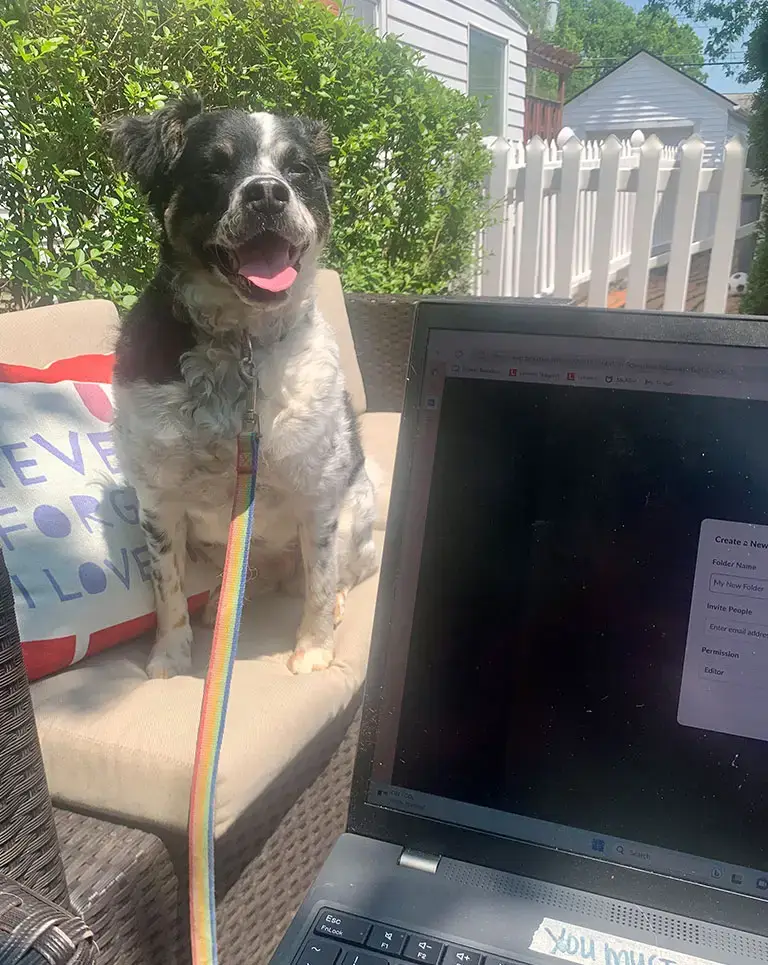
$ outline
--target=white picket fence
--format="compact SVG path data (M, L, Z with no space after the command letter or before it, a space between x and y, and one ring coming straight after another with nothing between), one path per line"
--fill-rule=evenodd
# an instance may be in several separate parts
M665 146L654 134L646 139L638 130L628 142L611 136L602 143L580 141L565 129L556 142L546 143L536 136L525 146L494 137L485 141L494 160L487 187L497 217L479 240L483 269L478 277L477 294L515 296L549 295L568 298L585 291L588 305L606 306L610 282L619 276L626 281L626 306L632 308L645 308L650 270L668 265L663 309L680 310L685 308L692 254L710 250L704 311L724 311L735 243L758 229L753 207L742 203L743 193L762 193L745 174L746 147L739 137L727 142L720 167L703 168L704 143L696 134L676 147Z

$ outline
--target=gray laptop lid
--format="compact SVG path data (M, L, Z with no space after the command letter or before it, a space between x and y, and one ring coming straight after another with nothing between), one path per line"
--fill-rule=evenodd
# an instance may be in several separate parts
M768 448L762 443L768 424L768 332L759 321L592 311L563 307L434 302L419 307L380 588L363 728L349 829L419 849L765 934L768 920L768 599Z

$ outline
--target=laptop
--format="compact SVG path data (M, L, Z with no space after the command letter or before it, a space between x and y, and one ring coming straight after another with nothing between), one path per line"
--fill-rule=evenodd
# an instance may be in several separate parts
M768 962L768 325L756 319L581 309L562 305L437 300L420 303L416 318L347 831L338 841L272 959L277 965L552 965L556 960L587 965L745 965Z

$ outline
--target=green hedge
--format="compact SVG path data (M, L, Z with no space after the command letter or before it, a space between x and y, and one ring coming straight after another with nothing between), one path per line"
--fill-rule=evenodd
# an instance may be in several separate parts
M749 270L747 291L741 301L740 308L741 313L768 316L768 204L764 198L763 204L767 207L762 216L757 247Z
M489 215L482 201L482 184L490 163L479 133L480 104L442 85L419 67L416 55L393 38L380 38L313 0L55 0L49 3L0 0L0 289L0 311L79 297L104 296L128 307L153 272L156 232L134 187L109 161L101 123L125 112L149 112L187 86L201 92L208 106L233 106L299 113L325 120L335 138L335 229L327 263L341 271L348 290L436 293L467 287L474 270L474 238Z
M754 158L753 172L762 182L767 192L763 199L760 236L754 258L749 270L749 278L747 291L741 303L740 310L745 313L768 316L768 7L762 13L750 37L747 50L748 77L760 82L750 123L750 134L751 154Z

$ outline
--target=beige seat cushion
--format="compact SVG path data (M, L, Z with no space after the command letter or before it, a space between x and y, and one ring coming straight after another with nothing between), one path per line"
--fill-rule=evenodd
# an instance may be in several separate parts
M376 528L384 531L389 508L395 459L400 423L400 414L387 412L366 412L359 419L363 448L367 458L375 464L372 474L377 479L377 509Z
M33 685L32 695L50 790L56 802L70 807L98 812L124 822L149 825L183 834L186 828L196 732L211 633L197 626L194 675L150 681L144 672L151 641L145 638L113 649ZM344 712L364 681L378 580L373 576L350 593L344 620L336 632L337 657L330 670L297 677L289 672L286 663L300 617L301 600L274 596L255 597L244 609L241 635L231 689L225 735L220 760L216 802L216 835L221 835L272 783L289 771L293 761L326 724Z
M111 302L103 300L85 300L1 315L0 324L0 362L35 367L44 367L59 359L85 354L108 354L114 351L118 322L117 310Z

